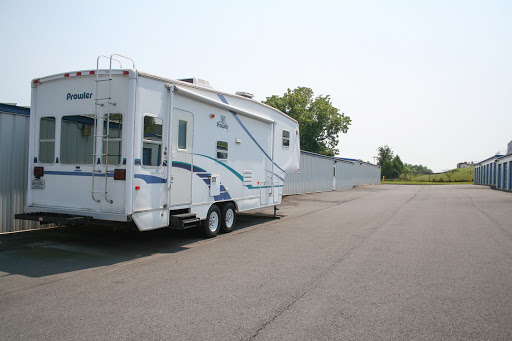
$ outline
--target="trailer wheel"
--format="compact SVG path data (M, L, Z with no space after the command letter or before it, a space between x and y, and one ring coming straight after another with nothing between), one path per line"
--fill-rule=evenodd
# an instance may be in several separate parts
M232 231L236 222L236 210L234 204L230 203L227 203L224 207L222 211L222 222L221 231L225 233L233 232Z
M205 235L209 238L211 238L217 236L220 230L221 226L221 214L219 209L217 205L213 204L210 208L208 212L207 216L204 222L204 229Z

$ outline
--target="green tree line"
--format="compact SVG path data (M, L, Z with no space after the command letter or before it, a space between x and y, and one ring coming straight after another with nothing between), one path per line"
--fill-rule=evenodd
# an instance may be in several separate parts
M394 155L394 153L391 148L387 145L378 148L378 163L381 167L381 175L388 179L396 179L402 177L407 177L427 174L431 174L434 172L427 167L422 165L418 165L404 164L398 155Z

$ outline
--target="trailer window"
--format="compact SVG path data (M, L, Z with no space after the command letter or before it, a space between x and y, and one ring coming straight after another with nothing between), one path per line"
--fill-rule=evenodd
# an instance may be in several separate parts
M226 160L228 157L228 143L223 141L217 141L217 159L219 159Z
M112 165L120 165L122 161L121 155L122 149L122 131L123 119L122 114L118 113L113 113L108 116L109 117L105 116L103 124L103 133L106 137L103 138L103 154L107 154L102 156L102 163Z
M93 152L94 134L94 115L68 115L70 116L62 116L61 127L60 160L62 164L91 164L93 160L92 156Z
M282 133L283 141L283 146L285 147L289 147L290 139L290 132L286 130L283 130L283 135Z
M40 121L39 144L39 162L44 163L53 163L55 160L55 117L42 117Z
M142 164L146 166L161 166L162 139L162 129L163 123L162 119L149 116L145 116L144 119L143 151L143 157Z
M187 149L187 143L186 145L187 135L187 122L185 121L179 120L178 135L178 149L182 149L183 150Z

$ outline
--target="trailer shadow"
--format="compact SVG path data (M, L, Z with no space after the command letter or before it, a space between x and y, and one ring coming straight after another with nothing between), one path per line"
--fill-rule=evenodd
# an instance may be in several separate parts
M20 275L33 278L38 278L75 271L112 265L149 256L158 253L175 253L190 249L186 245L205 240L199 228L194 228L183 231L165 229L143 232L125 229L116 229L104 226L87 226L83 227L63 227L10 234L0 236L0 278L6 279L9 275ZM236 230L242 230L259 225L268 219L239 217Z

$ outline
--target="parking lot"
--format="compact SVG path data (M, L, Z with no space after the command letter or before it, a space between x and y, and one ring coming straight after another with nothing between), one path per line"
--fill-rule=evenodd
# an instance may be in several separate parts
M0 334L4 340L313 340L349 339L380 340L512 339L512 194L493 190L482 186L416 186L376 185L347 190L285 197L278 213L282 219L240 215L236 231L206 240L195 230L180 231L158 230L143 233L102 227L59 228L0 235ZM257 213L273 214L272 208Z

